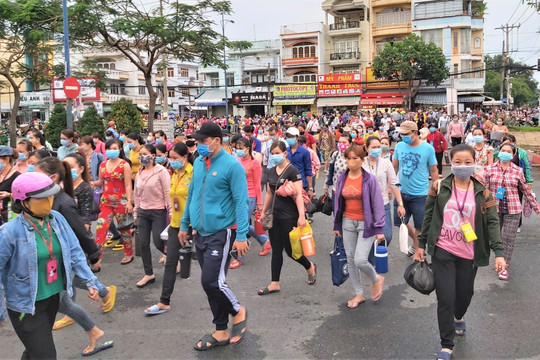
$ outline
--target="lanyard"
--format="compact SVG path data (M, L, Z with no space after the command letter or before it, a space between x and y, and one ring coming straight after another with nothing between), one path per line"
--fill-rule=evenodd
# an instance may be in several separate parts
M367 158L367 156L365 160L368 166L368 171L371 173L375 174L376 176L378 175L378 171L379 159L377 159L375 168L375 172L374 173L370 170L372 170L372 166L369 160Z
M471 180L469 180L466 192L465 191L465 196L463 197L462 204L460 204L458 198L457 193L457 189L455 185L455 181L453 184L453 192L455 196L456 203L462 219L463 219L463 212L468 194L471 182Z
M50 222L46 220L48 233L49 241L46 240L37 227L30 219L27 214L24 214L24 215L31 225L32 225L36 232L41 238L43 242L46 246L48 250L49 254L49 259L52 259L51 260L55 258L53 254L53 242L51 232Z

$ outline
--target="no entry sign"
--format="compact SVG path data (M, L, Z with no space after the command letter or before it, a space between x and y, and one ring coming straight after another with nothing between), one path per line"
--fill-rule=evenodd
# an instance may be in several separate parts
M73 99L78 97L80 93L81 88L79 83L77 79L73 77L67 77L64 81L63 86L64 92L67 98Z

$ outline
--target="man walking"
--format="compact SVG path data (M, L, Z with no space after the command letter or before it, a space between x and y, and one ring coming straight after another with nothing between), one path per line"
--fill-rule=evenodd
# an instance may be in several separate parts
M246 334L247 309L240 305L236 297L225 281L227 271L231 259L230 252L236 248L238 256L242 256L249 250L246 235L248 231L248 195L245 171L240 163L223 149L221 128L216 123L206 122L192 137L198 141L197 150L200 156L196 159L193 168L193 177L190 187L179 234L179 239L182 246L186 243L189 224L196 231L195 244L198 259L201 269L201 283L207 295L216 330L213 334L205 335L195 346L195 350L202 351L232 343L239 343ZM233 324L231 334L228 330L229 315L233 315Z

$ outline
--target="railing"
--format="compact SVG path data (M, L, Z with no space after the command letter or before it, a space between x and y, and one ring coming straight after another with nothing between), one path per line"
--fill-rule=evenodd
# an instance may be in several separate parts
M360 21L347 21L349 22L340 23L336 23L332 24L331 23L329 27L330 31L337 30L351 29L356 28L360 28Z
M411 11L400 11L396 12L380 13L376 15L376 26L389 26L394 25L407 24L411 22Z
M330 54L330 60L347 60L358 59L360 58L360 54L357 50L356 52L352 52L336 53Z

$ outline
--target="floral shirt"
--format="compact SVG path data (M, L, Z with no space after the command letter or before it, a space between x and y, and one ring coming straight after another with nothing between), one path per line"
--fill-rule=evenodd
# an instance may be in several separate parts
M124 181L124 168L127 163L125 160L121 160L119 164L112 171L108 171L106 165L109 162L102 162L100 166L100 173L103 179L103 192L100 201L102 205L112 206L120 204L125 205L127 204L127 198L126 189Z

